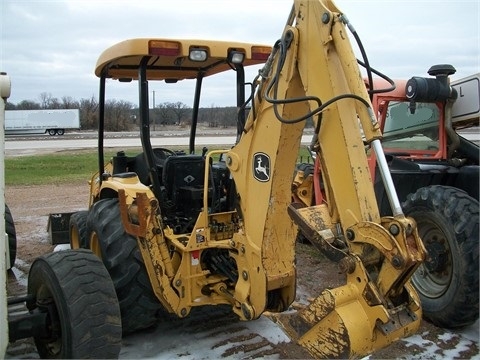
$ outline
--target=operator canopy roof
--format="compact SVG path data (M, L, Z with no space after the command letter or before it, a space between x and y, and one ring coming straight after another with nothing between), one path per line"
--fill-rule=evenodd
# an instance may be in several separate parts
M105 77L125 81L138 80L138 70L144 57L148 57L147 70L147 78L151 80L164 80L168 82L174 82L179 80L196 78L198 73L202 72L205 77L233 68L231 64L240 63L247 66L265 63L271 51L271 46L246 43L224 41L165 39L138 38L123 41L108 48L101 54L96 64L95 73L99 78L105 70Z

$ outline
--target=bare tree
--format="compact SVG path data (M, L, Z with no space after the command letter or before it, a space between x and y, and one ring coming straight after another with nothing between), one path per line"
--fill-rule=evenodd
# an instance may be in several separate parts
M185 104L181 102L177 102L173 103L165 103L171 110L174 113L176 121L176 124L180 125L181 124L187 121L186 116L190 111L190 108Z
M61 108L61 105L58 99L52 96L52 94L50 93L42 92L39 97L40 99L40 105L42 109L57 109Z
M199 116L199 120L208 124L209 127L218 127L220 123L220 119L218 115L218 108L213 105L215 104L212 104L209 108L205 108L200 111Z
M16 105L15 109L18 110L37 110L41 108L40 104L36 102L29 100L24 100L22 101Z
M17 109L17 105L14 104L8 101L7 101L5 105L5 110L15 110Z
M84 99L80 100L79 106L80 112L80 123L82 129L95 129L98 125L98 113L97 115L98 109L98 102L93 96L89 99Z
M238 118L237 113L237 107L217 107L212 104L210 108L204 108L200 110L199 119L201 121L207 123L209 127L220 127L235 126Z
M155 110L158 115L158 122L163 125L170 125L175 123L176 118L171 106L167 103L160 103L155 109Z
M131 126L131 122L130 117L133 106L130 102L113 100L108 100L105 105L105 130L110 131L126 131L130 130Z
M236 125L238 121L238 109L235 107L222 107L224 108L219 108L220 113L221 123L223 127L236 126Z
M79 102L69 96L66 96L62 97L62 102L61 104L62 108L67 109L75 109L79 108Z

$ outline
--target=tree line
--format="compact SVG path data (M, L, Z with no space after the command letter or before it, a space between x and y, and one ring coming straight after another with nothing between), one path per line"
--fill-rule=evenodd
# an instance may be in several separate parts
M24 100L16 104L7 101L6 110L29 110L52 109L79 109L80 115L80 125L82 130L90 130L97 129L98 123L98 111L99 103L94 97L77 100L66 96L59 99L54 97L48 93L41 93L38 102L30 100ZM110 99L105 102L105 131L130 131L138 129L139 123L139 110L137 106L127 101ZM154 129L160 130L162 126L170 125L187 126L190 124L192 115L192 108L181 102L165 102L156 105L154 109L150 109L150 122ZM236 107L217 107L212 105L210 108L203 108L199 109L198 118L198 122L206 124L210 127L227 127L236 126L237 116L237 111Z

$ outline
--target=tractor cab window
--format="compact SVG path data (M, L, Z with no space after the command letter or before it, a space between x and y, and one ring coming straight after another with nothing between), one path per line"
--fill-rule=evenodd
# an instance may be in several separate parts
M383 131L383 146L387 152L390 150L396 151L401 150L430 150L435 151L439 149L439 137L440 110L435 103L417 103L413 112L409 102L389 101Z

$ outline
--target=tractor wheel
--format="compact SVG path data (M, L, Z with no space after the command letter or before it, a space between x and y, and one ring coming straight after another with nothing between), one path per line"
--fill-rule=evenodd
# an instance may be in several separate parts
M437 326L449 328L455 328L473 324L479 317L479 203L462 190L445 186L431 186L422 188L409 195L403 206L405 214L412 217L416 220L419 234L427 250L427 256L425 261L417 270L412 278L412 282L420 297L425 318Z
M27 306L30 311L46 313L44 330L34 333L34 339L40 358L118 358L120 352L122 335L120 310L112 282L102 262L88 250L67 250L52 253L38 258L34 261L29 272L28 287L28 294L34 300L27 300Z
M158 320L157 315L161 309L161 305L154 293L137 242L136 238L125 232L122 224L118 199L103 199L94 204L89 213L87 224L90 235L90 247L97 255L101 257L113 281L119 302L122 316L123 333L127 334L135 331L153 326Z
M69 227L69 231L70 245L72 249L89 248L87 227L87 223L88 211L78 211L70 216Z
M10 267L13 267L16 259L17 242L15 224L9 207L5 203L5 231L8 237L8 241L10 260Z

